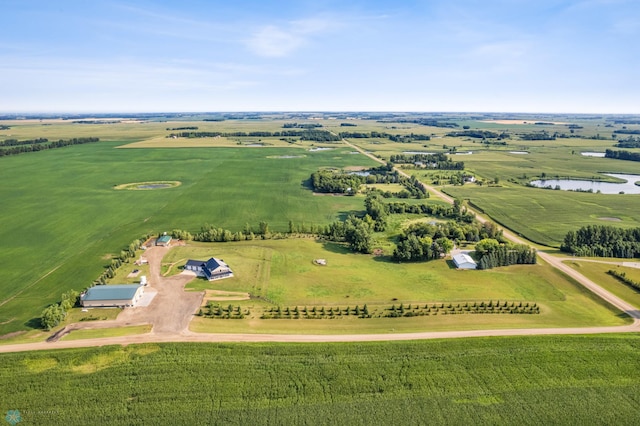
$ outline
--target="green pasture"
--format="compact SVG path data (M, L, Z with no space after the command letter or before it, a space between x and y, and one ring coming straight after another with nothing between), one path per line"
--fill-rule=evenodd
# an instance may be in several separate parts
M100 143L1 158L0 178L9 184L0 187L0 214L3 249L0 253L0 335L38 325L38 314L50 303L58 301L60 294L71 288L80 290L90 285L108 263L112 253L118 253L134 239L147 232L161 232L179 228L197 232L206 223L236 231L242 230L246 222L257 229L259 221L268 221L271 231L286 231L290 220L297 223L326 224L364 208L361 197L315 196L303 183L319 167L371 166L376 164L362 155L352 155L349 148L310 153L300 158L267 158L274 155L296 155L300 149L239 148L235 149L114 149L119 143ZM181 181L180 187L151 191L115 191L114 186L127 183L160 180Z
M234 271L234 278L210 282L198 278L188 285L188 289L199 290L211 289L234 292L247 292L262 299L238 302L256 312L263 310L262 300L273 306L339 306L343 307L368 304L372 309L390 305L442 302L458 302L500 300L535 302L541 306L541 315L462 315L454 319L440 317L390 318L376 318L353 321L349 318L332 320L260 320L259 317L228 321L201 319L193 330L214 332L274 332L299 333L302 327L309 333L352 332L377 332L464 328L498 328L620 325L627 322L581 287L547 265L519 265L487 271L463 271L455 269L450 260L398 264L385 257L352 254L346 248L334 243L325 243L304 238L298 239L199 244L174 248L165 256L164 263L176 263L175 273L190 259L222 258ZM314 259L326 259L327 266L314 265Z
M582 260L577 258L564 262L599 285L620 298L640 309L640 291L634 288L624 284L614 277L608 274L607 271L612 270L625 273L626 277L640 283L640 269L598 262ZM619 258L615 260L619 263Z
M113 337L117 337L149 333L152 329L152 325L140 325L138 326L128 326L113 328L84 329L80 330L76 330L62 337L62 340L76 340L100 338Z
M634 425L640 416L638 397L640 393L640 340L637 334L610 336L554 336L483 338L408 342L281 344L153 344L5 354L0 354L0 380L5 386L0 411L19 410L24 424L78 425L99 424L381 424L387 423L569 425L597 424Z
M494 187L483 187L468 184L463 186L448 186L442 190L453 197L469 200L495 221L534 242L548 246L559 247L568 231L592 224L608 225L624 227L640 227L640 196L632 194L623 195L617 194L598 194L548 190L542 189L516 186ZM620 219L613 222L611 218Z

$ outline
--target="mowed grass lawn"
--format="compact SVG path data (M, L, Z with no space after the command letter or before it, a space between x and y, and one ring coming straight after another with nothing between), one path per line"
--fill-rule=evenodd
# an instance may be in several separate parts
M620 273L625 273L625 276L633 281L640 282L640 269L590 261L585 261L578 258L566 261L565 263L620 298L640 309L640 290L634 288L623 283L611 275L607 274L607 271L614 270ZM619 262L619 259L614 260ZM613 259L606 259L610 261Z
M530 240L540 244L556 247L560 246L567 232L588 225L605 225L621 227L640 227L640 196L632 194L623 195L617 194L597 194L560 191L523 187L480 187L473 184L462 186L447 186L443 191L455 197L469 200L494 220ZM611 218L620 219L613 222Z
M291 239L203 244L174 248L165 256L164 263L176 263L175 273L189 259L207 259L212 256L224 259L234 271L234 278L211 282L196 278L187 288L197 290L210 289L243 292L266 299L273 306L291 307L350 306L368 304L371 310L377 307L404 304L501 300L535 302L542 307L539 315L500 315L496 314L358 319L353 317L330 320L262 320L257 317L228 321L215 319L197 318L191 329L199 331L270 332L298 333L367 332L410 331L463 328L486 328L551 327L605 325L621 325L626 322L587 291L547 265L520 265L486 271L464 271L453 269L450 260L399 264L391 262L386 258L354 254L338 244L318 242L310 239ZM222 302L247 307L254 313L268 305L256 299L242 302ZM327 266L314 265L314 259L326 259Z
M206 223L236 231L241 230L247 222L256 228L260 221L267 221L273 231L286 231L289 220L299 223L325 224L363 208L363 198L314 196L302 183L319 167L374 166L374 162L361 155L352 155L347 148L310 153L297 149L253 148L115 149L120 143L100 143L1 158L0 177L5 184L0 187L0 237L3 247L0 253L0 335L38 325L38 314L50 303L58 301L61 293L69 289L83 290L100 274L111 253L118 253L134 239L147 232L160 232L180 228L196 232ZM177 188L146 191L113 190L116 184L174 179L183 183ZM295 155L306 152L303 158L266 158L270 156Z
M408 342L283 344L150 344L22 353L0 354L0 380L9 391L3 392L2 411L19 410L24 424L56 424L75 425L98 424L337 424L341 425L378 424L419 424L634 425L640 417L640 371L640 335L630 334L601 336L545 336L459 339Z

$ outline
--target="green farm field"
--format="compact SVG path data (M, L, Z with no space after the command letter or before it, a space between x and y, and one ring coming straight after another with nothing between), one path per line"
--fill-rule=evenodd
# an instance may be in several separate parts
M348 148L310 153L298 158L272 158L300 154L300 149L235 148L231 149L194 148L174 149L114 149L123 143L98 143L1 158L0 179L11 183L0 188L0 214L3 249L0 254L0 335L38 325L37 316L45 306L58 300L61 293L71 288L83 290L102 272L112 253L118 253L134 239L148 232L170 231L176 228L197 232L203 224L210 224L238 231L247 223L257 228L259 221L267 221L272 231L286 231L290 220L297 223L326 224L363 209L362 198L316 196L302 183L319 167L371 166L375 163L361 155L351 155ZM147 191L114 190L113 186L127 183L165 180L179 181L183 184L175 188Z
M640 227L640 197L636 194L598 194L548 190L518 186L490 187L481 187L468 184L464 186L448 186L442 190L453 197L469 200L495 221L534 242L553 247L559 247L568 231L577 229L583 226L596 224L624 227Z
M334 243L323 243L304 238L298 239L199 244L174 248L163 258L165 263L174 265L172 272L177 273L188 259L207 259L211 256L224 259L234 271L234 278L211 282L201 279L193 280L187 287L194 290L212 290L250 293L255 299L238 302L220 302L224 306L230 303L250 310L253 314L242 320L227 320L196 318L192 324L192 330L201 332L298 333L367 333L486 328L558 327L600 325L621 325L628 322L578 285L545 264L533 265L519 265L487 271L460 271L452 267L451 261L441 260L424 263L394 263L383 257L351 254L346 248ZM384 307L441 302L487 302L491 300L534 302L541 306L541 313L533 315L478 314L400 318L376 318L360 319L353 316L313 321L304 319L292 320L260 319L261 313L270 307L340 307L368 305L370 312L382 313ZM315 265L313 261L320 258L328 261L326 266Z
M463 339L407 342L328 344L154 344L6 354L0 355L0 379L5 388L0 407L1 411L19 410L25 424L77 425L96 424L369 424L396 423L463 424L600 424L633 425L640 416L640 378L637 366L640 361L640 335L631 334L611 336L561 336Z

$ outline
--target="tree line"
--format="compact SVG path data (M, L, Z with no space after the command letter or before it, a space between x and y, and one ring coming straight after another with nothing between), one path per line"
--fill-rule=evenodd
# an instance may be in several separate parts
M311 129L323 127L323 125L319 123L300 123L294 122L292 123L287 123L283 124L282 128L294 128L307 129Z
M607 273L608 274L614 277L621 282L635 289L636 290L640 290L640 282L636 281L633 280L627 277L625 272L621 272L614 270L608 270Z
M342 140L339 136L335 135L328 131L323 130L304 129L306 130L294 130L270 132L268 131L241 132L186 132L172 133L167 137L192 138L221 137L298 137L302 140L316 141L321 142L332 142Z
M464 162L460 161L453 161L444 153L436 153L434 154L395 154L390 156L390 162L396 164L408 164L423 163L428 168L443 170L464 170Z
M0 157L15 155L28 152L36 152L51 149L61 148L67 146L98 142L100 138L87 137L89 138L76 138L65 140L61 140L49 142L42 142L41 139L36 139L29 141L22 141L25 142L31 142L26 144L8 145L6 146L11 146L11 148L0 149ZM5 140L4 142L14 143L11 140Z
M546 140L556 140L556 136L555 135L551 135L546 131L541 131L543 132L528 133L520 134L519 137L523 140L529 141Z
M431 140L431 137L427 135L417 134L412 133L407 135L393 135L388 133L372 131L373 132L343 132L339 133L341 138L351 138L355 139L364 138L376 138L387 139L394 142L405 143L410 143L414 141L427 141Z
M445 135L447 136L454 137L468 137L484 139L493 139L497 138L502 139L506 139L511 138L509 134L505 132L501 133L491 132L493 131L477 130L465 130L461 131L450 132Z
M627 229L603 225L590 225L579 228L577 231L570 231L566 234L560 250L579 256L598 257L635 258L640 257L640 228L629 228Z
M640 153L633 152L622 150L617 150L605 149L605 158L618 159L622 160L635 161L640 161Z
M487 238L478 242L475 246L475 251L479 259L477 268L482 270L491 269L497 267L507 266L517 264L537 264L537 259L536 250L525 244L514 244L506 242L499 242L497 239Z
M621 134L640 135L640 130L620 129L622 130L616 130L612 133Z
M422 119L401 119L381 120L377 120L377 122L384 123L391 123L389 122L398 123L411 123L418 124L426 126L434 127L447 128L456 128L460 126L454 122L441 121L430 119L420 118Z
M20 141L16 139L7 139L3 141L0 141L0 146L2 147L11 146L30 145L49 142L47 138L36 138L38 139L24 140Z
M628 138L621 140L620 139L616 145L616 146L622 148L640 148L640 137L634 138L633 136L629 136Z

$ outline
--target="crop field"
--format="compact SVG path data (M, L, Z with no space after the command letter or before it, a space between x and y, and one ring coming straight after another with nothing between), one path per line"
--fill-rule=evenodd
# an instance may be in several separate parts
M555 247L559 247L568 231L592 224L609 225L624 227L640 227L640 199L639 195L601 194L583 193L511 186L499 187L482 187L466 185L464 186L448 186L444 190L448 195L469 200L497 222L537 243Z
M368 424L395 423L464 424L593 424L633 425L640 416L640 376L637 366L640 362L640 335L611 336L558 336L503 338L481 338L439 341L333 344L163 344L6 354L0 355L0 379L5 389L0 408L4 414L9 410L19 410L24 423L80 425L99 422L114 424Z
M300 149L235 148L231 149L188 148L182 149L113 149L122 143L100 143L1 158L0 179L11 184L0 188L0 214L3 249L0 254L0 335L37 325L37 315L48 304L58 300L60 294L70 288L83 289L97 277L108 262L111 253L117 253L134 238L148 232L160 232L180 228L195 232L206 223L239 231L248 223L256 228L260 221L267 221L272 231L286 231L289 220L299 223L326 224L363 208L361 197L317 197L302 184L318 167L370 166L375 163L360 155L351 155L348 148L307 153L299 158ZM147 191L114 191L114 186L133 182L176 180L183 184L175 188Z
M546 265L518 265L486 271L460 271L453 268L450 261L441 260L424 263L394 263L385 258L351 254L346 248L334 243L325 243L304 238L297 239L198 244L171 249L163 261L174 265L172 272L176 274L188 259L207 259L211 256L224 259L234 271L234 278L210 282L199 278L187 286L194 290L212 289L222 291L250 293L254 298L248 301L230 302L252 312L246 318L232 321L220 321L197 317L192 324L193 331L214 332L280 332L337 333L439 330L495 327L500 328L604 325L620 325L626 323L579 286ZM533 315L436 315L405 318L385 318L383 310L394 306L413 304L415 309L420 304L440 302L494 302L498 301L537 302L542 313ZM342 315L317 321L281 319L261 320L261 314L278 306L303 309L354 308L365 304L375 317L362 319L354 315ZM320 258L327 260L327 266L315 265L313 261Z

